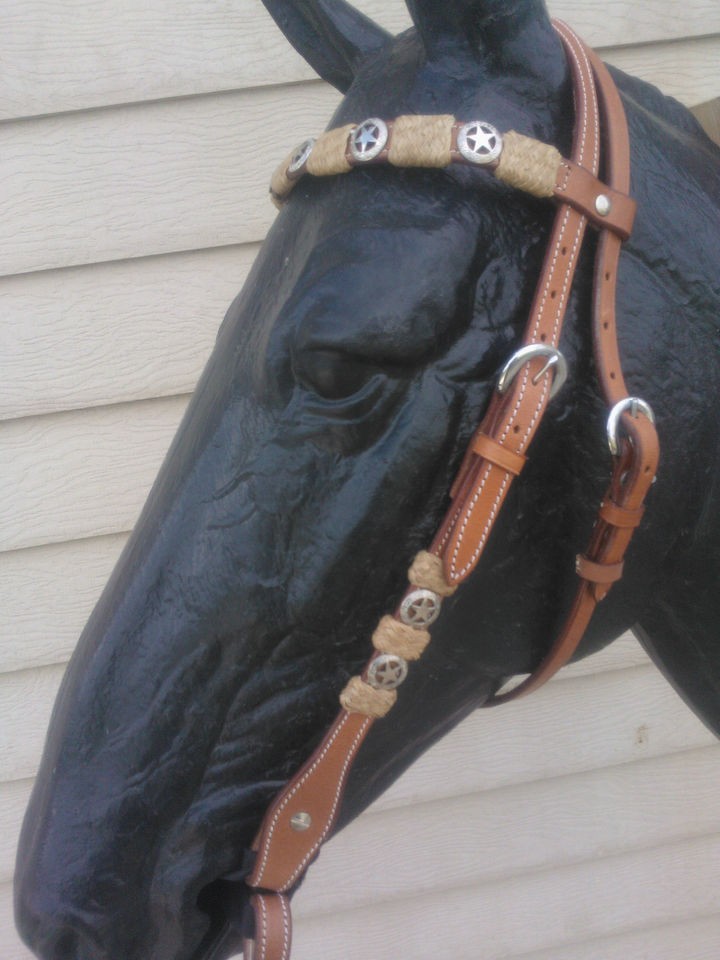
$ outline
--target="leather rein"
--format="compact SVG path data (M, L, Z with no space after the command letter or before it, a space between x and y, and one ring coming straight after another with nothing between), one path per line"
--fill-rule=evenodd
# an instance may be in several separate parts
M417 555L408 573L409 585L393 615L382 618L373 636L374 651L361 676L353 677L340 695L341 711L315 752L271 803L253 845L255 861L246 882L252 891L244 950L245 960L289 960L291 940L289 896L333 829L351 766L372 724L392 708L410 660L418 659L430 639L428 628L438 616L443 598L451 595L476 567L511 484L524 468L527 450L550 400L565 379L565 362L558 349L568 298L588 221L597 228L592 318L595 366L609 412L607 430L614 468L587 547L576 559L578 586L560 633L533 674L508 691L494 695L484 706L500 705L537 689L572 658L598 603L622 575L624 555L643 514L643 502L656 474L659 450L652 411L645 401L629 395L622 373L616 333L615 308L617 271L622 241L630 235L636 204L629 198L630 158L627 124L619 94L605 66L565 23L555 21L573 77L576 118L571 160L563 159L555 148L512 132L503 135L484 121L461 122L452 117L400 117L386 123L376 118L330 131L301 145L274 174L270 193L282 204L302 175L333 176L368 163L431 167L460 163L484 166L502 181L527 192L556 200L557 211L522 344L503 367L490 406L471 440L450 493L451 504L428 550ZM605 184L599 180L601 125L604 133Z

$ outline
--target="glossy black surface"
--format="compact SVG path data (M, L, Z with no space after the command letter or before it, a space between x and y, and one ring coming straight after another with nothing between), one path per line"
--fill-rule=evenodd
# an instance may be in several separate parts
M276 220L246 286L226 316L218 342L133 536L83 634L57 702L18 857L17 910L21 933L44 960L219 960L233 952L244 855L268 800L310 752L337 711L337 693L369 655L369 635L379 616L393 608L414 551L431 541L466 442L523 327L552 217L552 207L511 192L482 172L374 169L322 181L305 178ZM629 117L633 149L633 191L640 204L635 232L623 255L619 283L619 328L626 380L656 411L663 452L660 473L620 582L600 608L581 651L588 655L634 624L654 656L705 722L720 732L719 553L720 156L685 110L639 81L617 74ZM584 546L610 470L589 335L590 244L584 254L561 345L570 365L570 381L554 402L477 572L444 608L427 654L401 689L397 708L373 729L351 778L342 818L354 817L426 747L488 696L505 676L531 669L546 648L574 585L574 554ZM415 1L411 6L427 47L414 30L391 41L341 3L333 20L324 1L266 3L310 61L349 93L330 126L370 116L448 112L528 133L568 150L573 113L564 56L540 3Z

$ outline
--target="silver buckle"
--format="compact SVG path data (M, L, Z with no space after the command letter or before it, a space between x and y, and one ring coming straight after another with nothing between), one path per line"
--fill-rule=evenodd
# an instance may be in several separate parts
M555 348L540 344L530 344L519 349L514 353L502 368L497 385L497 389L500 394L506 393L512 382L521 368L529 361L537 357L546 357L547 361L543 368L532 378L535 385L551 368L554 374L553 382L550 391L550 400L554 397L563 386L567 378L567 363L561 352Z
M619 455L618 427L622 413L629 411L633 418L636 418L641 411L654 425L655 419L653 411L649 404L640 398L636 397L627 397L616 404L611 410L608 417L606 429L609 449L613 456Z

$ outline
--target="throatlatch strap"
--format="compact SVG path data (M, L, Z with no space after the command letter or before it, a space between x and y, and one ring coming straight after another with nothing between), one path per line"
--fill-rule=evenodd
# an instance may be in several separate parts
M624 114L617 92L605 68L564 23L554 22L570 62L574 85L576 118L572 160L563 160L555 149L516 134L505 135L511 145L494 172L509 184L558 201L558 210L523 343L529 354L519 352L522 360L510 383L497 392L470 444L451 492L452 504L429 551L421 551L408 573L410 585L393 616L383 618L373 637L375 651L362 676L353 678L341 696L343 708L317 750L274 800L255 839L256 862L247 882L253 890L254 934L245 942L246 960L288 960L291 934L287 898L333 829L352 762L375 719L391 707L410 660L419 657L430 638L427 628L438 615L442 598L450 596L476 565L510 485L525 463L525 454L549 401L555 373L548 358L557 348L583 235L589 218L601 229L596 262L594 332L597 367L608 404L623 404L629 400L621 372L615 332L615 278L620 245L631 229L635 204L628 198L629 154ZM657 465L657 439L651 420L639 415L633 401L621 416L625 435L588 549L578 564L580 586L560 636L534 674L510 692L495 697L489 704L499 704L538 687L573 655L596 605L616 578ZM458 123L453 117L401 118L389 123L394 137L374 162L440 167L459 160L457 150ZM333 175L347 172L355 165L346 148L353 125L323 134L306 158L294 153L275 173L271 190L281 203L302 174ZM595 79L600 90L609 148L607 185L598 180L600 128ZM428 147L416 146L421 127ZM422 122L433 119L432 137ZM530 173L521 158L531 156Z

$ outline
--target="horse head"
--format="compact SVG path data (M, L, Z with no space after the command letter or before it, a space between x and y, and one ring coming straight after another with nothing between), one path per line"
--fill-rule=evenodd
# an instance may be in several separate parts
M466 445L494 389L497 372L520 338L551 222L551 209L466 166L436 170L369 167L345 176L302 179L272 227L245 288L228 311L216 345L134 533L81 639L62 686L20 847L17 894L18 921L29 944L44 960L200 960L218 953L220 931L235 909L244 859L267 803L317 743L337 709L338 691L367 658L369 633L402 592L409 561L435 532ZM708 721L718 726L717 672L680 671L666 609L681 601L669 585L678 568L686 570L684 604L706 594L686 664L705 657L718 568L718 491L708 479L717 460L718 414L704 400L718 386L718 158L685 111L642 83L620 76L633 135L638 221L620 276L620 327L627 374L656 409L665 451L663 469L622 581L602 606L580 650L588 655L637 622L654 653ZM348 787L341 819L354 817L426 747L492 694L509 676L530 671L541 657L574 584L574 555L587 537L610 468L586 322L591 268L583 261L570 301L563 349L572 372L541 430L530 464L511 495L479 569L444 607L427 653L403 686L391 717L367 738ZM287 35L320 74L346 94L329 128L373 117L442 113L485 119L568 150L573 128L572 92L562 47L541 2L504 3L499 0L408 0L415 27L394 39L342 2L265 0ZM692 225L677 244L677 224Z

